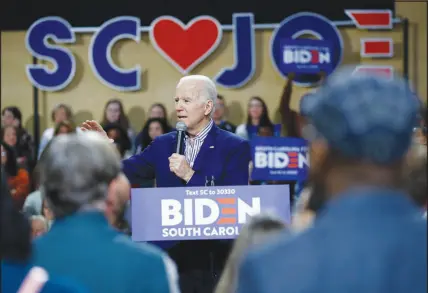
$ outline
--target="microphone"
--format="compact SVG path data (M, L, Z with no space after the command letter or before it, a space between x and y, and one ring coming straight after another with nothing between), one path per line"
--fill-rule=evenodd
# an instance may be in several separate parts
M183 149L184 143L183 145L185 132L187 129L187 127L184 122L180 121L176 123L177 137L177 142L176 153L183 155L184 153L184 147Z

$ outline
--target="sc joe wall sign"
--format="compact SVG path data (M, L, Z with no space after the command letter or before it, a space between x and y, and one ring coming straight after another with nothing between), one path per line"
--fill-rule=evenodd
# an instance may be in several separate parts
M344 10L351 20L346 22L332 22L322 15L306 12L297 13L286 18L279 24L255 24L253 13L234 13L232 25L222 25L215 19L209 16L198 16L185 25L179 19L169 16L162 16L155 19L149 27L141 27L139 18L127 16L116 17L107 21L99 28L85 27L73 27L64 19L52 16L39 19L29 29L26 36L26 47L31 54L40 60L52 63L55 68L49 69L45 64L27 64L26 73L30 82L40 90L53 92L63 90L72 82L77 68L74 53L61 45L75 43L77 33L93 33L88 52L89 63L93 73L102 84L115 90L124 92L141 90L142 68L138 65L132 68L120 68L113 61L111 55L112 48L119 40L130 39L138 43L142 33L149 33L151 44L173 67L184 75L188 74L216 50L222 39L223 31L232 31L234 38L234 64L226 64L213 79L220 86L226 88L239 88L244 86L253 78L256 67L255 30L273 30L270 47L272 65L280 75L286 78L288 73L284 68L284 51L281 44L284 39L295 39L304 34L311 34L317 39L327 41L332 44L332 56L327 74L331 74L342 63L343 49L343 39L337 27L346 24L354 24L358 29L379 30L389 30L393 28L392 12L388 10ZM361 39L361 56L365 58L393 58L393 40L389 38L373 38ZM392 76L393 66L360 65L357 70L380 72ZM313 86L318 81L297 72L294 82L300 86Z

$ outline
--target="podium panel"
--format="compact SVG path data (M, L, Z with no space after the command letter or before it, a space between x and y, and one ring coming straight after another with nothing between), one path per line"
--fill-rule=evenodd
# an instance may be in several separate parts
M261 213L271 213L282 219L286 223L291 223L289 185L261 185L259 186L222 186L192 187L133 189L131 194L132 224L132 239L137 242L150 241L165 241L233 239L237 237L242 226L251 216Z

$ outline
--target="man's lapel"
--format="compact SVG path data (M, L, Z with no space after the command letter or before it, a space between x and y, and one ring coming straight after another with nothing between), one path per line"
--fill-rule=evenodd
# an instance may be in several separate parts
M215 150L215 144L218 127L214 124L208 134L203 143L192 168L195 171L201 170L203 162L206 161L210 162L212 160L208 159L213 156L212 155Z

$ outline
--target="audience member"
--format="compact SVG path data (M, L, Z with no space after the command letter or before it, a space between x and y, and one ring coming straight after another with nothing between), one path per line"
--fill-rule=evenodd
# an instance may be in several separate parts
M133 243L129 237L109 228L109 224L105 215L106 201L110 193L115 193L114 186L119 178L121 169L120 158L108 140L93 132L78 135L74 134L59 136L53 141L40 166L40 184L49 206L53 213L55 221L50 232L35 240L35 264L43 266L52 273L59 273L69 276L85 285L92 292L107 293L128 292L178 292L178 278L175 265L167 255L156 248L146 244ZM58 246L58 239L62 241Z
M108 123L110 124L106 124L102 127L107 134L108 138L112 139L119 153L121 158L127 158L131 156L131 148L132 146L131 141L128 135L126 130L120 124L116 123Z
M67 120L68 121L72 121L73 119L73 114L72 109L67 105L62 103L57 105L53 108L53 109L51 113L51 119L55 126L56 125L57 125L63 121ZM39 159L43 151L54 136L55 129L56 128L52 127L51 128L47 128L43 133L40 142L40 144L38 152L38 157Z
M409 292L427 292L427 239L426 234L427 222L417 217L420 211L402 190L402 175L408 149L411 143L412 129L416 118L417 106L411 95L406 81L396 78L392 81L379 76L361 75L339 70L316 92L316 102L309 114L313 134L307 137L311 149L316 149L324 155L318 164L311 163L312 184L322 186L311 195L324 200L323 206L311 228L290 239L286 237L248 254L241 267L238 292L270 292L323 292L327 293L360 292L394 293Z
M40 178L39 169L37 165L36 166L33 171L32 179L34 184L35 190L32 192L27 196L23 205L22 211L28 216L38 215L42 215L42 203L43 201L42 194L39 188L39 176Z
M155 103L150 107L149 112L149 119L143 127L143 129L137 136L134 143L135 143L135 154L137 154L143 150L143 149L148 146L143 147L144 143L143 141L144 129L148 124L148 121L151 121L151 119L159 119L163 120L162 125L163 129L165 125L164 133L168 133L172 131L173 127L170 125L169 120L167 116L167 111L164 105L160 103Z
M13 150L6 144L2 142L1 145L1 164L4 171L7 176L7 181L15 206L20 211L28 195L30 190L30 180L29 176L28 171L23 168L20 168L17 163L16 157Z
M152 141L157 137L170 131L166 121L162 118L150 118L146 123L143 128L138 137L141 140L136 142L137 146L136 154L142 152L145 148L149 146Z
M61 134L65 134L76 133L76 128L75 124L71 121L67 120L64 120L55 125L54 132L54 136L60 135Z
M258 133L258 128L260 124L265 125L273 125L269 117L268 109L265 102L259 97L254 97L249 100L248 106L248 112L247 123L239 125L236 129L236 134L241 137L245 139L250 139Z
M32 250L31 239L31 229L30 224L26 218L14 207L6 181L5 173L2 169L1 174L1 191L0 195L1 199L0 206L1 228L0 232L1 254L1 293L24 293L29 292L52 293L83 293L87 291L69 280L56 278L51 276L43 269L39 267L34 267L31 263Z
M128 118L125 113L123 105L120 99L111 99L106 103L104 111L103 120L102 118L101 126L105 127L108 125L117 124L121 126L125 130L129 140L133 141L135 137L135 133L131 126Z
M216 105L215 106L215 110L212 116L212 118L214 122L218 127L222 129L230 132L235 133L236 129L236 126L226 120L225 120L227 112L227 108L225 104L225 100L223 96L221 95L217 95Z
M31 171L35 162L35 151L33 139L32 137L22 125L22 114L18 107L14 106L10 106L3 109L2 114L2 127L12 126L16 127L17 133L17 143L16 148L19 161L27 166Z
M247 224L241 229L239 237L235 241L218 284L214 293L235 293L237 289L238 270L243 257L251 249L266 242L279 234L287 228L281 220L271 216L261 214L251 218Z

